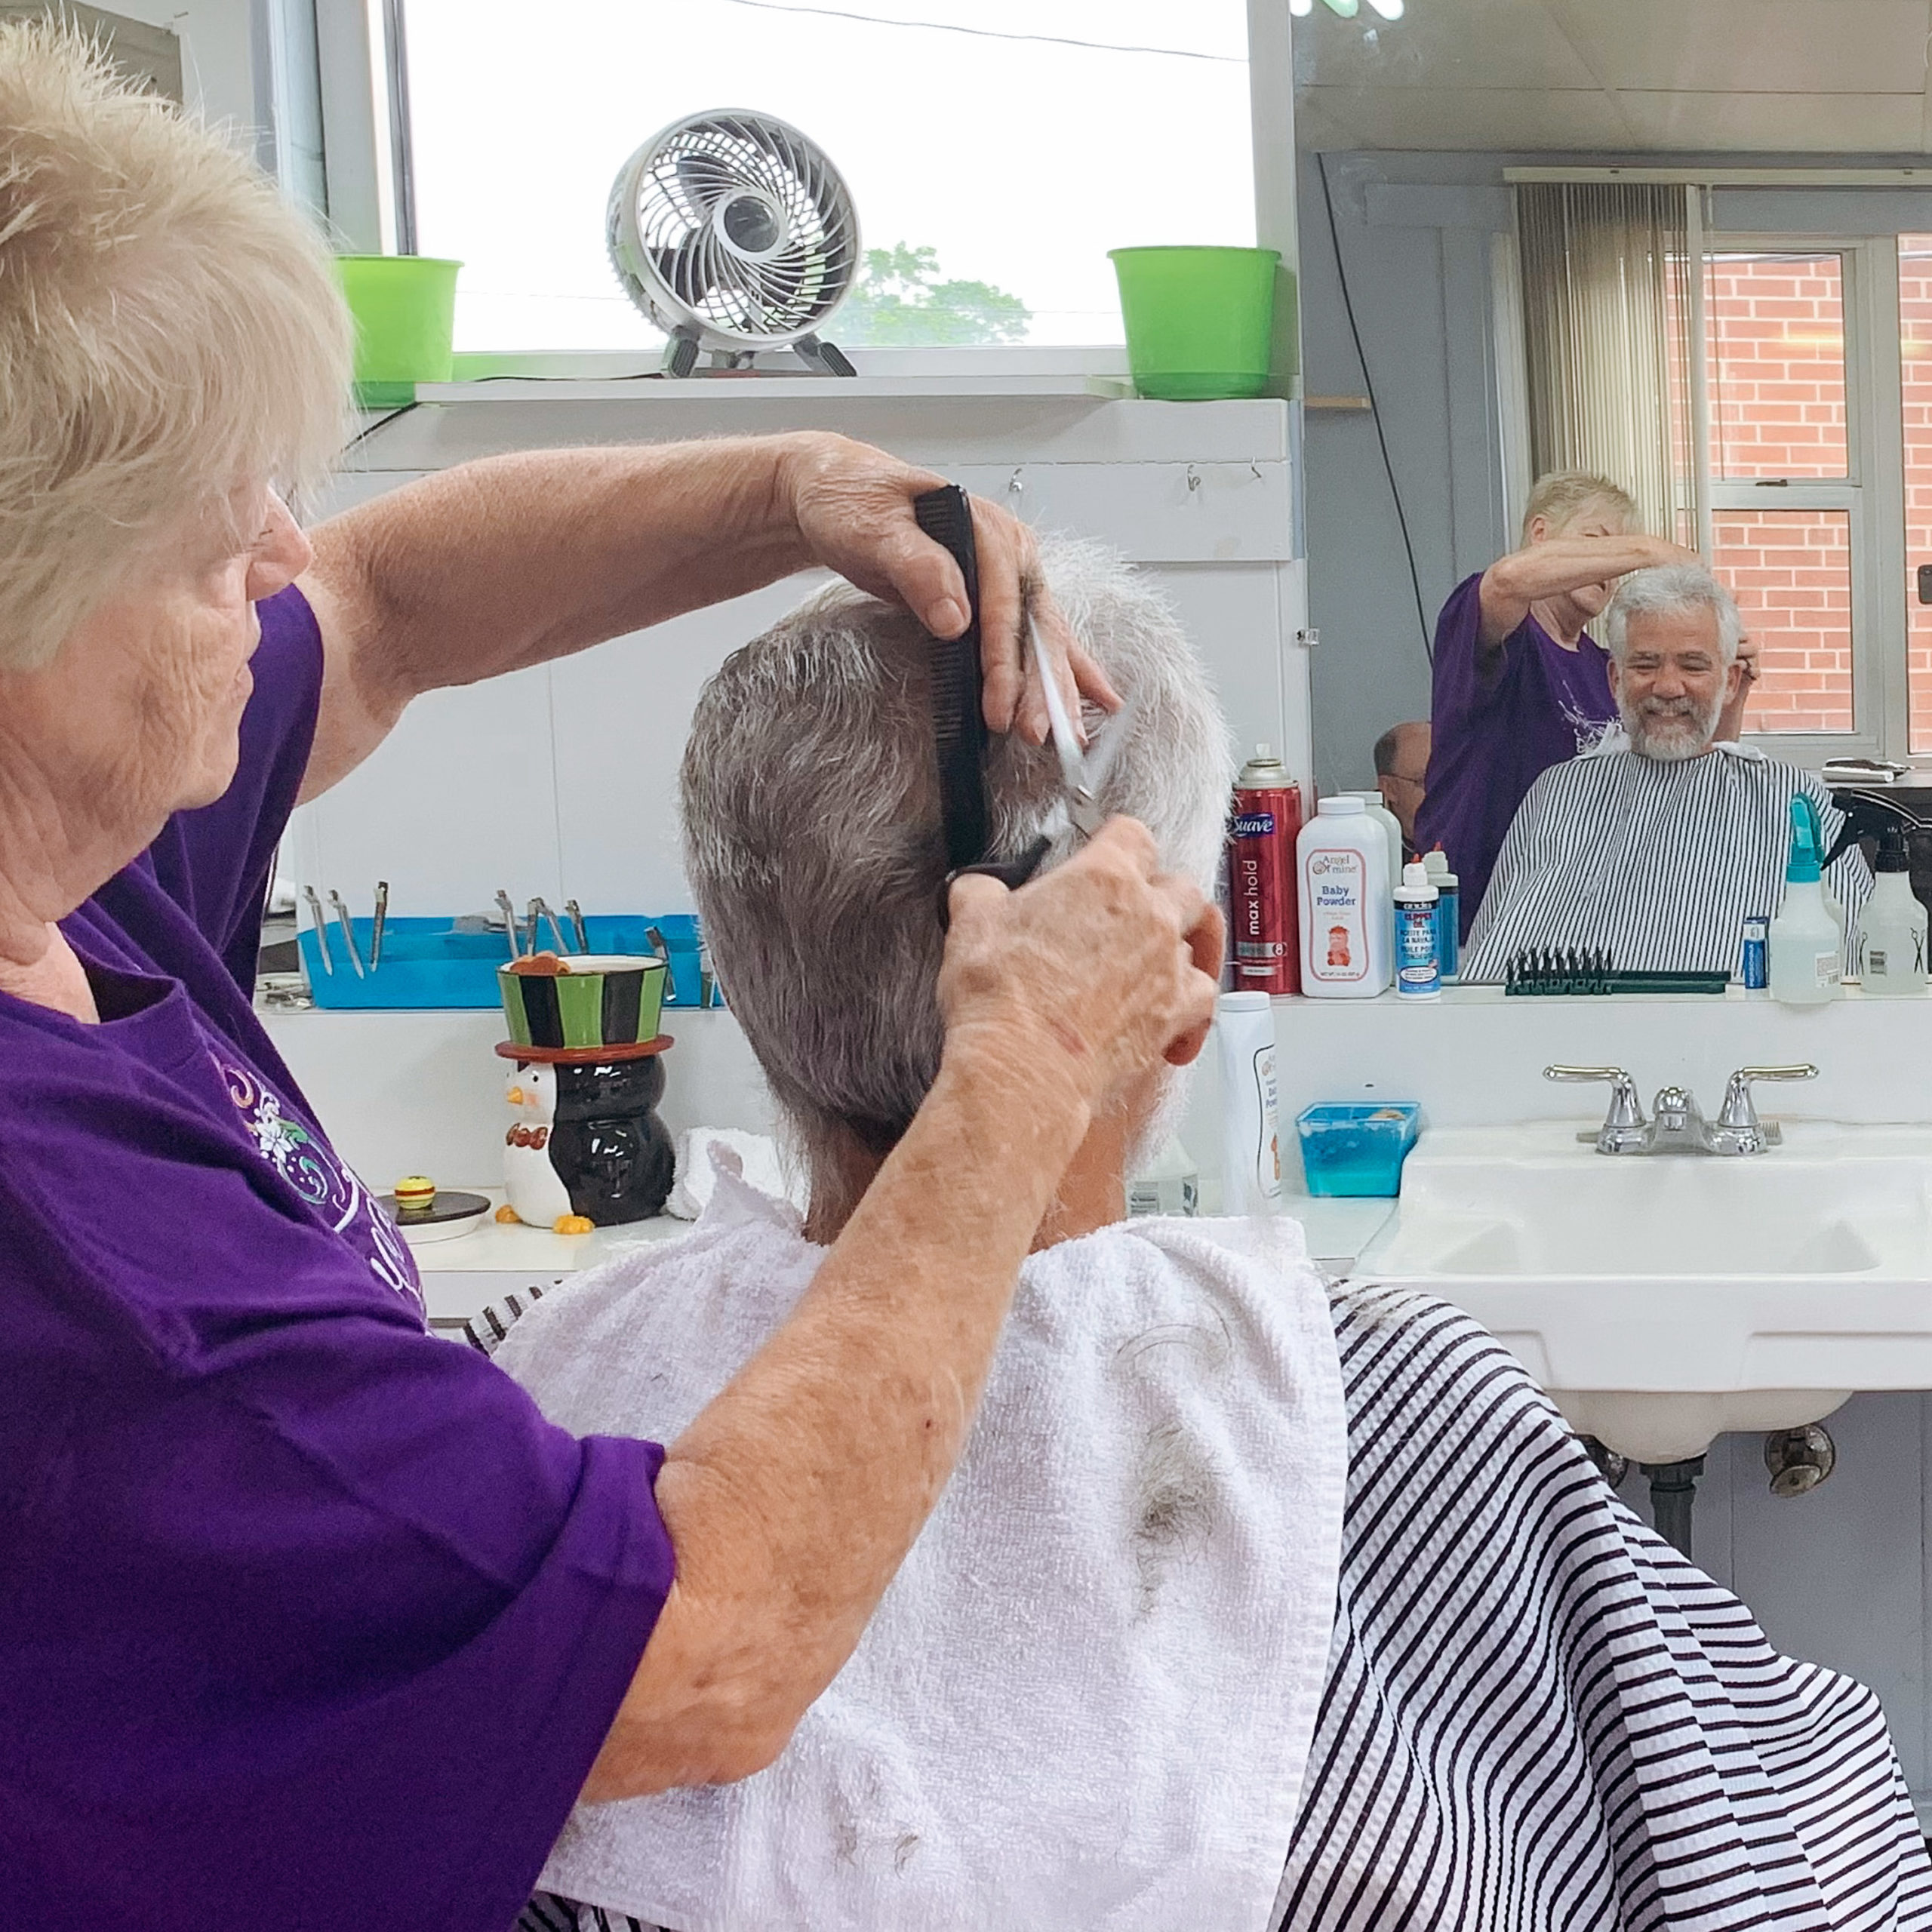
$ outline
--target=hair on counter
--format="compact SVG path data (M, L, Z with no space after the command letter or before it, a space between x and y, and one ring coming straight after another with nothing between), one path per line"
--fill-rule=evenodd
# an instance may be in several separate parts
M1672 615L1709 611L1716 620L1721 660L1726 666L1735 660L1744 632L1740 614L1732 595L1706 567L1699 563L1684 563L1639 570L1625 577L1602 615L1603 644L1612 657L1621 663L1628 648L1627 629L1632 618L1647 615Z
M214 131L118 72L100 46L67 25L32 19L0 23L0 669L41 664L146 549L205 518L241 547L255 535L257 486L305 484L324 475L346 423L351 330L321 237L260 170Z
M783 1108L812 1151L838 1129L881 1154L903 1133L937 1073L943 1035L935 989L943 946L937 906L945 870L924 632L908 614L838 583L823 591L728 659L700 694L681 772L686 867L729 998ZM1109 773L1103 804L1145 822L1171 868L1208 883L1220 857L1232 764L1226 728L1205 674L1170 605L1143 580L1101 546L1049 537L1041 543L1043 576L1075 632L1123 694L1138 700L1129 741ZM1014 856L1042 832L1055 840L1049 866L1066 857L1074 843L1054 753L1008 736L990 741L986 764L995 854Z

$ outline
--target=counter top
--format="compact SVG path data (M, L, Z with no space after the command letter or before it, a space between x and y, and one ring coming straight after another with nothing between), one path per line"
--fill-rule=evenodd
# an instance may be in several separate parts
M578 1235L559 1235L546 1229L487 1220L471 1232L414 1248L432 1326L456 1328L489 1303L534 1283L552 1287L577 1272L638 1248L680 1238L695 1225L666 1215ZM1341 1199L1284 1195L1281 1213L1303 1223L1310 1255L1331 1277L1345 1274L1390 1217L1397 1203L1388 1198ZM494 1206L503 1201L501 1189L475 1189L487 1194Z

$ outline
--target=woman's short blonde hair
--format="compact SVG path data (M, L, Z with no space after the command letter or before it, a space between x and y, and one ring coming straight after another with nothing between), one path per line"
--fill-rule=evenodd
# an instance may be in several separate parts
M1526 503L1522 521L1522 541L1530 541L1530 525L1538 517L1544 518L1556 531L1567 527L1587 510L1601 507L1611 510L1626 529L1638 527L1637 508L1630 494L1615 481L1596 473L1574 469L1547 472L1536 479Z
M254 166L198 121L118 75L99 47L66 26L34 20L0 24L0 669L38 666L147 549L198 518L253 515L238 494L259 484L303 485L325 474L346 420L351 330L321 238Z

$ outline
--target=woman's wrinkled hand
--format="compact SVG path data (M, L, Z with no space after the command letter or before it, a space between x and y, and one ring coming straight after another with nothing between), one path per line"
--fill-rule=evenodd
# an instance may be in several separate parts
M964 876L952 888L951 924L938 990L947 1029L946 1056L981 1052L1009 1062L1017 1054L1062 1065L1081 1101L1094 1109L1160 1063L1183 1065L1198 1054L1213 1018L1224 932L1220 912L1190 881L1161 872L1153 838L1137 820L1115 817L1073 859L1013 893L985 876Z
M969 621L964 584L952 557L919 529L912 508L915 497L943 485L946 479L865 445L835 435L804 434L787 438L779 472L798 531L812 556L871 594L903 604L931 633L948 640L958 635ZM1017 731L1030 743L1044 743L1049 726L1039 668L1023 647L1024 617L1029 605L1056 658L1071 674L1068 710L1077 718L1081 696L1110 711L1121 702L1097 663L1080 647L1039 578L1037 545L1032 530L1005 510L978 498L971 499L980 583L983 709L987 726L995 731Z

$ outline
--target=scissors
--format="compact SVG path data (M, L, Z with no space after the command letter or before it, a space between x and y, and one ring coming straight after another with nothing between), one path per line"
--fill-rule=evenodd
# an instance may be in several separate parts
M1103 726L1101 743L1086 746L1075 729L1058 681L1068 666L1058 651L1048 654L1030 608L1024 617L1029 648L1041 672L1051 738L1060 769L1068 816L1081 844L1094 837L1109 817L1100 800L1106 781L1128 737L1137 700L1131 697ZM981 861L949 872L941 887L941 928L948 925L950 889L955 879L968 875L986 875L998 880L1012 891L1033 878L1054 843L1051 835L1042 833L1012 860Z

